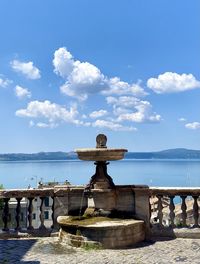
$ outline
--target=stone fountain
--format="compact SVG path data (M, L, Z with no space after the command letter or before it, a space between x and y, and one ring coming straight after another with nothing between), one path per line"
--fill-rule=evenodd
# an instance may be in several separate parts
M80 191L75 190L77 194L76 198L80 201L80 205L79 215L74 215L75 210L71 215L69 209L67 215L58 216L57 221L61 228L59 233L60 239L67 242L68 244L76 246L93 245L97 245L106 248L123 248L134 244L145 239L146 229L145 221L150 216L145 213L147 208L143 208L142 204L144 200L148 201L148 198L144 191L149 187L145 186L125 185L116 186L107 172L107 166L110 160L111 161L123 159L126 149L106 148L107 138L104 134L99 134L96 138L96 148L75 149L79 159L87 161L95 161L96 169L95 174L91 177L90 181L82 191L82 195L80 200ZM74 190L70 190L72 196ZM138 202L135 201L137 197Z

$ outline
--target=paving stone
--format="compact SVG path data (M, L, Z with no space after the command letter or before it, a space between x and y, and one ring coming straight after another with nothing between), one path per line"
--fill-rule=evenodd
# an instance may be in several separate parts
M24 239L16 239L0 240L0 264L64 264L62 263L79 264L83 263L86 264L147 264L177 264L181 263L188 264L200 264L200 240L196 239L180 239L180 238L172 240L153 240L149 242L144 242L132 248L120 250L86 250L78 248L73 248L59 242L57 238L40 238L34 239L30 238L28 239L22 238Z

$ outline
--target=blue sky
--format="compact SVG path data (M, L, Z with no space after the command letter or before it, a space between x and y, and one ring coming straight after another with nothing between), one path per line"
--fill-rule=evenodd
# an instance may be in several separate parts
M200 1L166 0L125 0L121 1L89 0L70 1L66 0L28 0L1 0L0 5L0 118L1 125L0 134L0 153L21 152L56 151L69 151L79 147L94 147L96 134L101 133L107 134L109 147L124 147L131 151L149 151L180 147L195 149L200 149L200 61L199 57L200 51Z

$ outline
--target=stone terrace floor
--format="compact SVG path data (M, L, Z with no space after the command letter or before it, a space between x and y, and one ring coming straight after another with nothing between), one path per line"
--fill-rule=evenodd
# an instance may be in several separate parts
M59 243L57 238L52 237L50 238L28 238L0 240L0 264L6 264L4 263L15 264L19 263L24 264L61 264L65 263L74 264L78 263L91 264L124 264L139 264L152 263L156 264L185 263L189 263L191 264L200 263L200 239L194 239L154 240L141 243L133 248L118 250L97 250L91 249L89 250L77 248L73 248Z

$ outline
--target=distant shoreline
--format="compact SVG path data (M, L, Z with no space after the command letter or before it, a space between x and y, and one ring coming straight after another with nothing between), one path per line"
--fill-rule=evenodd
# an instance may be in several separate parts
M125 160L182 160L180 159L187 160L200 160L200 150L191 150L182 148L178 148L176 149L172 149L154 152L127 152L125 155ZM16 153L4 154L0 154L0 161L5 161L3 162L10 161L74 161L78 160L77 155L75 152L41 152L37 153L30 154L22 153Z

